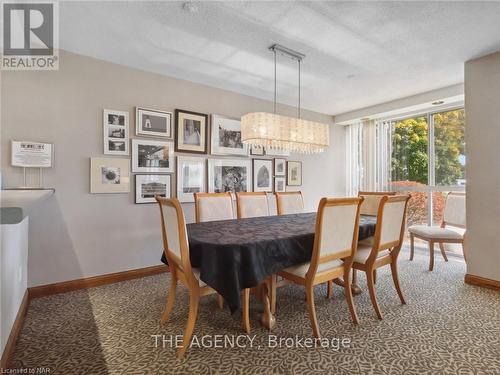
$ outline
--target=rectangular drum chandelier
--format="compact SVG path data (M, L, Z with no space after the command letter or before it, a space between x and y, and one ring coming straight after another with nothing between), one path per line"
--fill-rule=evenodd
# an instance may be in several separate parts
M320 123L301 119L300 106L300 64L305 55L276 44L269 48L274 54L274 113L260 112L256 112L245 114L241 119L241 129L242 141L247 144L265 147L271 147L293 152L308 153L315 153L324 152L329 146L329 128L328 124ZM276 56L277 52L298 62L298 117L296 118L276 114Z

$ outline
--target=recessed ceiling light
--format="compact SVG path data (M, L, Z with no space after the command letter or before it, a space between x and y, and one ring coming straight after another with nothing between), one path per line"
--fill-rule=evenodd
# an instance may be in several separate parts
M186 2L184 3L183 4L183 9L186 11L190 13L197 13L199 9L197 5L193 2Z
M432 105L439 105L444 104L444 101L440 100L438 101L432 102Z

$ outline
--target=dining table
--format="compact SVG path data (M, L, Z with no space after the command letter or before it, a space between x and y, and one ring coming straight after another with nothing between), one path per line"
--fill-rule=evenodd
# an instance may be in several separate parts
M199 278L219 293L223 297L232 314L241 307L241 293L243 289L257 287L262 292L258 295L264 305L264 313L260 321L270 330L276 321L271 311L269 299L274 274L286 268L310 261L312 254L315 233L316 213L304 213L195 223L187 224L187 231L191 265L199 269ZM359 225L359 241L375 235L376 216L361 215ZM161 262L168 264L164 253Z

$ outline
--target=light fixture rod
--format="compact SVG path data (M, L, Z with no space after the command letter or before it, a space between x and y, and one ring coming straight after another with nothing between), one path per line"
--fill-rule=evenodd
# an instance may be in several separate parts
M276 50L273 50L274 56L274 114L276 114L277 93L277 61Z
M301 60L298 60L298 117L300 120L301 116Z
M306 57L306 55L291 49L278 44L273 44L273 45L269 47L269 50L275 53L277 52L284 56L286 56L292 59L300 61Z

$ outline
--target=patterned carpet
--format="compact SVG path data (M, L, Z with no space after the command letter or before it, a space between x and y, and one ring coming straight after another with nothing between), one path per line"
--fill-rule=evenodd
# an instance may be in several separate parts
M317 314L322 336L331 339L350 340L350 344L339 349L331 348L269 348L269 334L259 325L260 305L252 298L251 315L253 347L246 340L246 348L190 348L184 360L176 360L176 348L156 346L153 335L182 335L187 316L188 297L185 287L179 287L176 305L168 326L162 330L158 323L165 301L169 276L165 274L87 290L57 295L33 300L11 364L13 368L49 369L51 374L312 374L500 374L500 293L464 284L465 264L453 256L447 264L437 254L434 273L427 272L428 257L417 252L414 262L408 261L408 251L403 251L399 261L401 284L409 305L400 304L388 269L379 270L377 285L379 301L384 317L382 321L377 320L369 300L364 275L360 272L360 285L365 291L354 299L361 322L359 326L352 326L342 290L335 286L333 299L325 299L326 288L318 287L316 291ZM312 335L307 314L303 288L288 286L278 290L277 328L271 333L281 338L306 338ZM215 296L203 297L194 333L200 340L205 335L213 339L217 334L242 335L239 316L232 317L227 310L217 310Z

